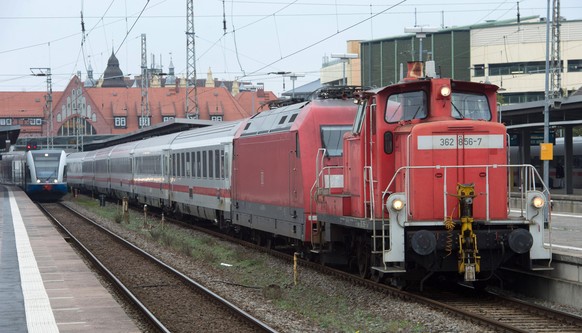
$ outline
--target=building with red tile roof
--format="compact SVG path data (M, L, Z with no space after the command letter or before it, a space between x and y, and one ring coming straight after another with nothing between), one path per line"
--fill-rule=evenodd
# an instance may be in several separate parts
M254 90L242 91L235 96L236 101L243 107L243 109L247 110L253 114L267 110L269 110L268 102L273 101L278 99L274 93L270 91L265 91L261 89Z
M63 92L52 92L53 103L52 132L49 134L53 137L69 137L73 143L80 136L126 134L147 126L157 124L176 118L188 118L185 113L185 100L186 88L179 85L149 88L147 102L149 113L142 115L141 106L141 88L131 88L115 87L111 88L85 87L78 77L74 76ZM0 126L21 125L20 138L46 137L49 112L45 100L46 92L0 92ZM198 119L220 121L231 121L250 117L265 99L265 97L257 97L258 92L242 92L237 99L224 87L198 87ZM273 93L261 94L268 99L276 99ZM253 106L252 95L255 99L256 107Z

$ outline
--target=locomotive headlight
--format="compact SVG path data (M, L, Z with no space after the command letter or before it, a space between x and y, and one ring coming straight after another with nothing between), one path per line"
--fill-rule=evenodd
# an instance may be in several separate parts
M36 182L39 183L42 181L39 179L37 179Z
M56 183L58 182L58 179L55 179L53 180L55 184Z
M451 88L448 86L443 86L440 88L440 92L441 96L446 97L448 97L451 93Z
M403 201L399 199L396 199L392 201L392 209L394 209L396 211L400 211L404 207L404 203Z
M538 208L538 209L543 207L545 203L545 201L542 197L538 196L536 196L532 198L531 203L533 207Z

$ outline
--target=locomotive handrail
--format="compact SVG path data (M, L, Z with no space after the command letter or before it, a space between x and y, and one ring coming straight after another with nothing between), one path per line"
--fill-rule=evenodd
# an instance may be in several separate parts
M323 169L324 162L324 158L326 154L326 149L324 148L319 148L317 152L316 159L316 163L315 167L317 178L316 176L316 181L314 185L319 189L320 188L320 184L319 180Z
M489 213L490 209L489 184L489 169L495 169L506 168L510 170L513 168L519 168L520 174L520 190L521 206L520 204L521 216L523 216L524 203L527 192L534 190L541 186L541 192L546 195L548 202L548 210L550 199L550 191L533 165L529 164L495 164L491 165L451 165L417 166L403 166L397 169L392 178L385 189L382 193L382 202L385 202L386 196L393 192L389 190L394 184L399 175L402 174L404 177L405 194L407 202L410 203L410 193L409 170L422 169L427 169L444 170L443 180L444 206L444 214L443 221L448 217L446 215L447 211L447 169L485 168L486 174L486 220L490 219ZM408 204L405 207L407 219L410 215L410 209ZM546 218L551 222L551 214L547 214ZM508 199L510 193L508 190Z

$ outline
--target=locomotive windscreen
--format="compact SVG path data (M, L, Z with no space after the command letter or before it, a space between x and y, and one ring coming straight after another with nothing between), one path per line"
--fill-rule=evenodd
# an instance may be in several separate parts
M475 93L453 92L451 103L451 116L458 119L491 120L491 112L486 95Z
M386 105L385 120L389 123L393 123L405 120L422 119L427 117L427 99L425 91L415 91L411 92L391 94Z
M58 177L58 172L61 154L60 152L56 153L41 153L33 152L32 155L34 161L36 172L37 179L44 181L49 181L53 179Z

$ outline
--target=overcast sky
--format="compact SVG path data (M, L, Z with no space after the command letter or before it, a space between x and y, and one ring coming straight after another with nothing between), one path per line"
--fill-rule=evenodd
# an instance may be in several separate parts
M264 84L266 89L274 91L278 95L283 92L283 78L268 72L286 71L306 74L295 82L296 87L318 79L323 57L332 53L346 53L346 40L369 40L405 34L403 29L415 25L437 27L463 26L493 20L502 20L516 18L518 1L486 0L465 1L449 0L410 0L400 2L396 0L223 0L194 1L197 77L204 78L210 67L215 78L229 80L240 79ZM75 1L55 0L2 0L0 18L0 91L46 91L46 78L32 76L30 68L51 68L53 76L53 91L62 91L73 75L81 71L84 79L90 61L96 79L104 72L109 57L114 49L124 75L139 75L141 59L141 33L147 35L148 68L154 53L156 62L167 72L171 54L177 75L186 75L186 0L79 0ZM523 0L518 2L521 18L533 15L546 16L546 0ZM582 2L578 0L561 0L561 15L569 20L582 19ZM291 80L285 78L285 90L291 90ZM85 29L85 40L83 44L81 12ZM226 32L222 21L226 20Z

